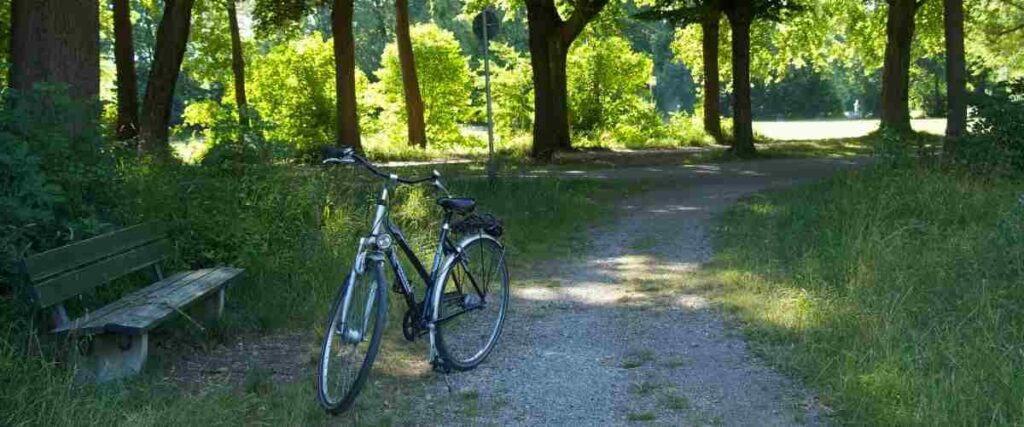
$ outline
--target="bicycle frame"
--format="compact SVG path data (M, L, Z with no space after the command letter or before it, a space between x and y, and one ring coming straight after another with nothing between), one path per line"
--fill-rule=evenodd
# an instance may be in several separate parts
M424 284L426 291L423 302L432 292L441 270L441 264L446 257L456 251L455 246L449 238L452 213L446 212L443 216L431 267L429 272L411 247L402 230L390 219L388 204L390 193L390 184L385 184L382 189L377 203L370 236L361 239L360 246L360 251L364 251L367 243L374 241L380 236L385 233L392 237L397 246L393 245L382 250L377 250L375 255L365 255L366 258L376 258L382 261L386 260L395 274L400 293L402 294L408 308L413 309L418 305L412 284L401 263L399 251L405 255ZM430 304L422 304L419 319L421 323L430 317Z

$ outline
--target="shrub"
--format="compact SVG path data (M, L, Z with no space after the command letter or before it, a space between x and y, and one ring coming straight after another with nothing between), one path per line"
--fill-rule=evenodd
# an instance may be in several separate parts
M305 38L273 47L266 55L257 56L253 61L247 88L250 104L258 118L266 123L265 137L270 141L294 147L303 152L312 151L334 141L337 122L333 41L322 39L318 33ZM367 97L369 82L365 75L356 69L356 93L362 98L359 102L360 129L365 133L374 132L373 110ZM214 121L209 120L199 123L208 129L213 127Z
M1001 86L990 95L975 96L972 101L977 113L977 117L970 127L970 135L959 141L952 141L946 144L947 155L956 163L973 171L987 173L1024 173L1024 79Z
M424 105L424 118L429 142L435 144L447 145L461 141L459 124L472 114L471 102L472 78L467 59L461 52L459 43L451 32L444 30L433 24L419 24L411 27L410 32L419 86ZM392 140L407 141L407 122L400 64L396 43L391 43L385 49L382 56L382 68L377 72L379 97L376 102L381 111L382 125Z
M683 112L676 112L671 114L666 129L667 137L675 141L680 145L687 146L703 146L712 145L716 143L715 139L705 131L701 117Z
M491 51L495 60L492 66L492 76L491 80L494 112L495 130L501 135L508 138L531 130L533 125L534 101L532 74L532 68L529 58L521 55L508 45L492 42Z
M109 208L118 197L115 186L109 185L116 181L112 149L104 148L96 129L95 119L91 114L90 107L71 102L64 88L57 86L40 86L32 92L12 95L6 100L11 107L0 110L0 210L4 211L0 218L0 277L4 283L10 283L11 264L28 253L44 250L98 233L104 227Z
M661 127L661 121L654 105L650 100L648 81L653 65L651 59L642 54L632 50L627 40L617 36L599 36L588 32L570 48L567 66L570 125L575 133L599 134L603 131L612 131L615 136L645 139L656 138Z

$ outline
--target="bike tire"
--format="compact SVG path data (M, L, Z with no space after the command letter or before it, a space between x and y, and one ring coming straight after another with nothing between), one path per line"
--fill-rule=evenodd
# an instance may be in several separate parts
M504 247L495 239L487 235L481 235L466 242L460 251L447 262L443 278L435 290L434 306L435 320L435 340L440 361L447 367L457 371L466 371L474 368L484 361L494 348L499 338L507 314L509 295L509 276L504 257ZM474 274L476 282L484 281L488 283L474 283L485 289L476 289L471 281L458 282L459 275L466 272L467 264L471 273L484 273L482 278L480 274ZM468 309L473 303L467 302L466 295L480 295L483 308ZM486 265L473 267L473 262L483 262L491 261L490 269Z
M353 272L348 275L331 310L322 346L317 379L318 401L327 412L333 415L341 414L351 408L366 382L378 353L387 316L388 307L386 282L381 263L367 261L366 268L362 274ZM364 301L369 299L372 292L373 298L370 316L366 318L367 328L373 327L368 341L362 336L357 343L346 343L341 334L337 332L345 314L354 313L353 309L362 310L365 316L366 303L359 305L360 295L354 290L350 293L348 289L359 284L360 276L365 276L367 283L376 286L367 292ZM333 394L331 389L335 388L331 381L332 369L331 355L337 342L339 348L357 350L365 343L361 357L357 355L350 361L338 360L334 372L341 376L344 368L355 368L358 363L358 371L348 371L355 374L349 379L342 379L338 385L344 393ZM347 313L343 313L346 298L349 300ZM350 364L344 362L351 362L352 366L344 366Z

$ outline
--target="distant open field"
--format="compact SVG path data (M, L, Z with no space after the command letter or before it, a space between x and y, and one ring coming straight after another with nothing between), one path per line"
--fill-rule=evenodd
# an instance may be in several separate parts
M774 140L812 140L861 137L877 129L879 124L879 120L814 120L810 121L755 121L753 125L755 132ZM943 117L936 119L922 119L912 120L912 126L915 130L940 135L944 134L946 121Z

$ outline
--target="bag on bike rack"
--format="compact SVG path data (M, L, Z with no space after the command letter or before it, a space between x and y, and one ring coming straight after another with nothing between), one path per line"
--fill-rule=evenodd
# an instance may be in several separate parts
M477 214L473 213L453 224L452 228L456 233L463 234L477 232L481 231L494 237L500 237L503 232L503 226L501 221L490 214Z

